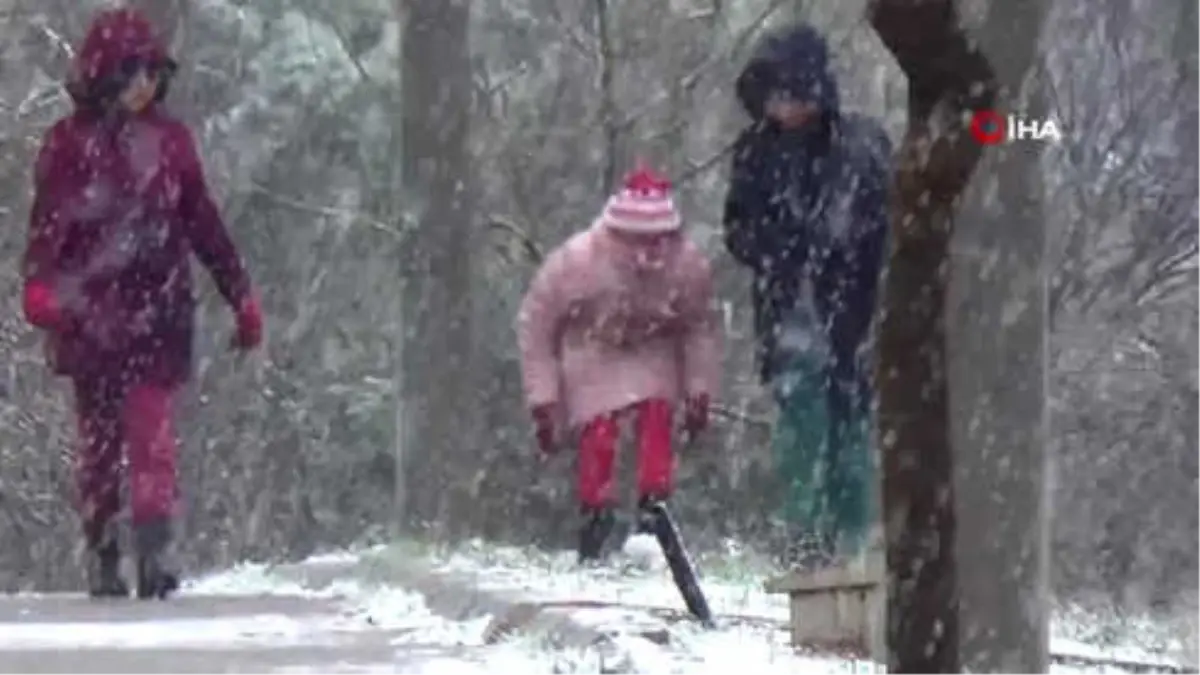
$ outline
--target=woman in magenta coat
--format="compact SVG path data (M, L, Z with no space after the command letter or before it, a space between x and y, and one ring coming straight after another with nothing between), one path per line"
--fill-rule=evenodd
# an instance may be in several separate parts
M177 570L166 560L177 500L175 435L171 420L173 394L190 378L195 305L188 259L193 252L212 275L219 290L236 314L238 348L253 349L262 341L262 316L249 278L208 190L192 134L160 104L176 66L146 18L130 8L98 13L78 53L69 86L75 110L48 130L37 158L29 240L24 260L24 314L29 322L46 332L48 358L55 372L72 380L80 441L76 455L77 496L89 558L88 586L92 596L127 596L130 590L119 574L120 558L114 520L121 507L121 460L126 460L137 563L137 596L164 597L178 586Z

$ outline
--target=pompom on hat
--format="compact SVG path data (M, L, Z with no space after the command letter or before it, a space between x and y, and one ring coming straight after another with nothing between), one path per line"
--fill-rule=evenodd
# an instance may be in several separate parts
M631 234L662 234L678 231L683 222L673 203L670 180L639 162L636 168L624 177L622 190L608 199L601 217L601 222L610 229Z

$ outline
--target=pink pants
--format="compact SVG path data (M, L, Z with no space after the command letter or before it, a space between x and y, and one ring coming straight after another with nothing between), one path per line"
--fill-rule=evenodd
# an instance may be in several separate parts
M580 501L584 506L599 508L613 505L613 472L622 416L630 412L636 415L637 458L638 476L637 481L639 496L665 498L670 494L673 473L672 434L672 404L663 400L649 400L637 404L627 409L598 417L584 426L580 441L578 488Z
M75 457L76 497L88 545L100 545L106 539L107 529L120 511L122 460L127 460L132 520L135 525L173 516L177 497L176 468L176 443L172 421L172 388L146 384L128 385L108 379L89 379L74 380L76 412L80 440Z

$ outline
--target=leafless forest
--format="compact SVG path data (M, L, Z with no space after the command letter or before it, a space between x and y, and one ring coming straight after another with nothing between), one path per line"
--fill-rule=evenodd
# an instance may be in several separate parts
M388 536L402 525L442 539L480 536L519 543L566 544L574 532L569 459L539 464L522 404L512 318L541 252L588 224L621 171L644 156L672 173L691 229L716 260L728 331L725 386L715 430L683 453L678 516L697 532L694 546L714 548L730 537L767 550L781 534L773 516L779 497L766 444L771 407L754 381L746 279L725 256L717 235L729 145L743 121L731 82L761 29L799 16L828 31L847 108L877 115L896 136L905 126L906 83L856 2L681 0L636 3L601 0L408 0L166 0L142 3L169 32L181 69L169 100L201 137L207 172L264 297L269 328L266 352L241 360L224 348L233 322L206 280L199 326L200 371L183 404L184 549L193 568L247 559L281 559ZM1035 206L1046 234L1049 449L1054 462L1053 575L1060 601L1177 612L1197 595L1197 87L1196 4L1185 0L1046 0L1033 73L1021 88L1026 101L1062 121L1066 139L1022 167L1024 192L1001 195L986 186L969 192L963 218L984 218L1001 233L1013 199ZM0 364L0 590L78 586L78 523L70 507L72 427L67 388L47 373L38 336L20 319L18 263L25 242L32 158L43 131L70 108L61 83L90 13L84 0L0 0L0 262ZM971 18L983 44L1002 51L1007 43L978 0Z

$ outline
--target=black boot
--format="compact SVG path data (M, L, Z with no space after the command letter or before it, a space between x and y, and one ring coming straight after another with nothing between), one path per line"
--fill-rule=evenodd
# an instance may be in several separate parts
M615 524L615 518L611 507L596 508L592 507L582 507L584 522L580 531L578 558L580 564L601 560L604 546Z
M127 598L130 593L129 587L120 574L120 564L121 558L118 544L114 540L94 548L89 551L88 570L88 584L90 598Z
M648 534L657 537L659 530L659 525L658 521L659 517L656 505L661 503L665 503L665 498L652 495L639 497L636 531L639 534Z
M179 587L179 574L168 561L168 550L171 540L171 524L169 520L164 519L135 526L135 533L138 551L137 574L137 595L139 599L164 599Z

